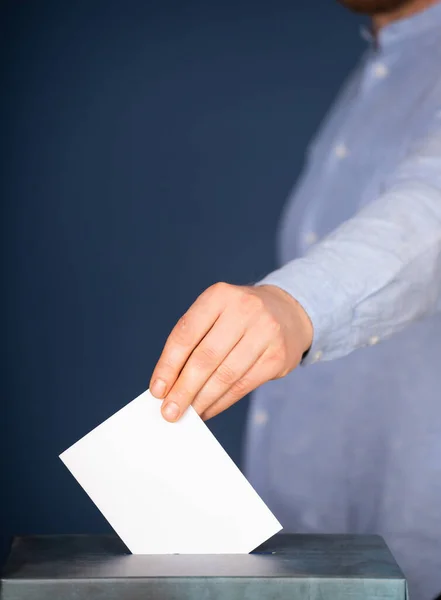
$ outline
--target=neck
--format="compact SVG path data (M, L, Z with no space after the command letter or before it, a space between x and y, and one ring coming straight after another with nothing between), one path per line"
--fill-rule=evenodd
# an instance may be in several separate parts
M384 27L394 22L395 21L410 17L412 15L422 11L431 6L436 4L441 0L410 0L402 6L389 12L379 14L372 17L373 28L375 33L377 33Z

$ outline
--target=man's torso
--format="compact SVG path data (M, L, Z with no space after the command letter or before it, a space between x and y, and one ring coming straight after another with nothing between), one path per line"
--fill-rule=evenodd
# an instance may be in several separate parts
M338 361L301 368L285 378L262 387L254 396L249 420L246 465L247 475L288 531L323 532L378 532L383 534L409 576L416 600L441 592L441 317L437 316L415 324L388 341L371 338L371 346ZM441 119L441 100L432 93L441 76L441 4L407 22L394 24L385 32L378 49L372 47L345 88L308 152L307 166L283 216L280 243L281 262L286 262L302 254L314 243L380 195L390 175L414 140L425 134L435 118Z

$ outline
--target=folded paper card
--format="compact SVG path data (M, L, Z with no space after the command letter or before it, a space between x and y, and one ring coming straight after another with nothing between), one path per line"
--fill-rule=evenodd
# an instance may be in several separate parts
M177 423L167 423L160 414L161 403L147 391L131 402L61 454L60 458L87 493L133 554L161 554L248 553L282 529L280 524L194 410L190 408Z

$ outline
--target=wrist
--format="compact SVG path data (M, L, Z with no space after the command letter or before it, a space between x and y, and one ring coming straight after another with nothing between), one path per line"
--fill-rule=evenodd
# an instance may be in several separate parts
M303 355L307 354L313 343L314 330L312 322L306 311L303 307L290 293L275 285L269 284L265 284L260 287L269 289L267 290L277 296L284 302L288 303L290 312L296 321L296 327L295 327Z

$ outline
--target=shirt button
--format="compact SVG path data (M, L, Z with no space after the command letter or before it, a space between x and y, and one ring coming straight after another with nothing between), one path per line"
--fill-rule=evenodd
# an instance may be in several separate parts
M313 359L312 362L315 362L313 363L320 361L323 355L323 352L319 350L313 355Z
M307 245L311 245L313 244L317 241L318 237L316 233L311 231L306 234L304 240L305 238L305 242Z
M387 66L383 63L377 63L374 67L373 72L375 77L379 79L382 79L388 76L389 72L389 70Z
M348 149L344 143L339 143L341 144L336 145L334 149L334 152L337 158L342 159L346 157L348 153Z
M379 337L374 335L369 338L369 345L376 345L380 340L380 338Z
M254 414L253 421L255 425L259 425L261 426L266 424L267 422L269 417L267 412L263 410L259 410Z

